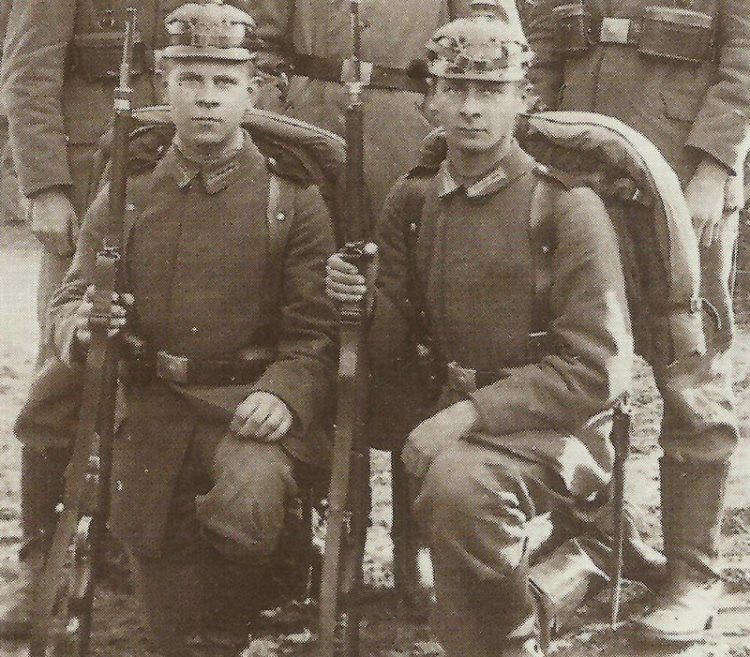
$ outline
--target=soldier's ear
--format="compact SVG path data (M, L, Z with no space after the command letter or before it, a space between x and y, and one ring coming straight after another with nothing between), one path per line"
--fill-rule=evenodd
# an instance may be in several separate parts
M434 106L435 86L435 81L431 78L427 78L427 90L421 101L417 101L417 108L430 125L437 128L438 123L437 112Z
M249 103L252 106L254 106L258 100L263 79L260 75L253 75L250 79L247 87Z

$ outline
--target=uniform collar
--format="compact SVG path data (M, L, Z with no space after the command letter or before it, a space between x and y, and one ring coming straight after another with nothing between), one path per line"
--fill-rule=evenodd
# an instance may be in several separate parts
M244 158L239 157L240 153L249 149L258 150L246 132L242 130L223 150L217 157L209 159L202 158L191 152L175 138L173 145L175 172L178 188L185 189L194 179L199 178L208 194L215 194L227 188L234 178L235 172L242 166Z
M514 140L508 153L496 167L479 180L468 186L460 183L451 175L447 158L442 162L438 174L440 182L440 188L439 197L444 198L462 190L466 198L478 198L491 195L497 192L533 169L535 165L533 158L523 151L518 143Z

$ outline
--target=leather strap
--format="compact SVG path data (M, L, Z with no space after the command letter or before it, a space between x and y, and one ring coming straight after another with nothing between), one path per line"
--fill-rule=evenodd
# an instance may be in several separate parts
M527 350L527 362L537 362L553 351L549 331L552 319L550 300L550 296L553 279L552 272L552 261L554 253L554 232L551 220L551 216L554 206L554 188L540 177L532 193L529 215L529 242L531 250L534 284Z
M426 92L427 85L425 80L411 76L406 69L388 67L377 64L371 64L371 68L367 66L370 73L369 81L366 86L370 88L412 92L422 94ZM313 79L335 82L342 82L342 77L346 69L346 60L297 54L294 58L293 65L293 73Z

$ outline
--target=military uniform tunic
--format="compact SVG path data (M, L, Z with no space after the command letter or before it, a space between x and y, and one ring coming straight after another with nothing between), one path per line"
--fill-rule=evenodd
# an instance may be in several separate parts
M750 14L743 0L675 0L671 2L651 0L584 0L583 7L591 15L595 33L601 20L628 19L630 33L635 34L647 7L679 8L703 13L710 20L713 45L699 64L640 53L636 44L601 43L593 32L589 49L565 57L556 45L561 25L551 10L564 2L557 0L542 0L529 12L528 39L539 56L531 73L536 91L549 108L594 111L618 118L653 141L686 186L702 158L714 158L731 172L720 239L701 251L702 294L718 312L718 321L706 312L704 325L709 345L706 368L693 368L689 384L678 381L666 367L670 359L668 350L654 361L656 378L665 402L665 419L662 431L662 444L675 458L693 461L726 461L734 450L738 434L731 389L731 366L729 350L734 330L732 299L734 253L738 228L738 210L742 204L743 166L750 139Z
M530 362L526 356L536 272L530 237L530 203L540 176L536 163L515 144L498 168L469 187L456 183L446 162L426 186L424 210L415 252L418 285L424 289L425 308L440 357L466 368L497 373L497 381L477 389L445 386L435 411L462 399L472 399L481 417L481 428L441 452L430 465L417 498L418 517L428 528L435 567L439 639L449 655L493 655L509 629L488 611L514 606L504 582L522 565L526 522L537 513L555 510L574 513L595 501L608 485L612 468L608 406L629 386L633 352L617 240L602 202L588 189L566 189L557 182L545 180L555 191L545 201L555 247L551 261L550 327L557 349L537 362ZM371 337L375 358L397 360L410 341L408 259L404 228L412 219L407 214L410 179L399 181L390 194L379 230L381 265Z
M172 495L188 449L198 440L216 447L233 441L240 454L242 441L227 435L227 426L238 404L253 390L269 391L283 400L294 414L294 427L282 441L283 451L296 460L319 465L327 460L329 447L321 428L321 414L330 393L335 325L333 309L325 297L323 283L325 260L334 248L330 220L316 188L294 188L289 233L281 267L272 262L267 221L269 173L265 160L247 136L242 151L214 177L187 167L173 146L152 173L134 182L129 191L137 208L126 224L125 259L129 286L135 298L133 329L155 350L199 360L234 360L245 349L272 351L275 355L258 380L250 384L216 386L178 385L153 377L143 380L134 375L126 375L124 387L130 435L116 443L112 525L118 536L146 554L161 550ZM51 306L54 340L62 360L75 363L74 313L93 273L95 254L107 221L106 191L93 204L85 220L73 266ZM229 497L234 505L253 498L252 492ZM255 442L247 440L248 449L255 449ZM229 478L239 474L230 467Z

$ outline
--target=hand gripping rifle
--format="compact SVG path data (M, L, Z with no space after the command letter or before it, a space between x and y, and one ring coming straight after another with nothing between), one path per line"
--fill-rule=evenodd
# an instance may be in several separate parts
M103 560L108 511L115 421L114 416L117 385L118 341L108 336L113 297L121 287L120 251L126 204L126 182L131 111L130 69L132 61L136 11L128 8L119 81L114 100L114 125L108 230L95 261L93 308L90 321L91 340L86 359L82 397L72 458L66 474L66 484L62 508L33 608L30 657L85 657L89 654L95 579Z
M365 276L368 292L362 303L343 305L340 309L340 346L337 391L337 406L331 479L328 497L327 526L320 593L319 644L321 657L334 657L340 607L343 612L343 650L346 657L353 657L359 653L359 599L361 594L362 564L370 504L369 475L369 448L364 431L368 373L365 344L367 320L376 276L376 245L366 242L369 223L365 210L363 159L363 130L362 91L364 87L359 14L359 0L350 0L350 8L353 55L347 62L342 76L349 93L346 121L347 164L346 183L348 219L346 226L347 243L341 253L345 260L356 265Z

